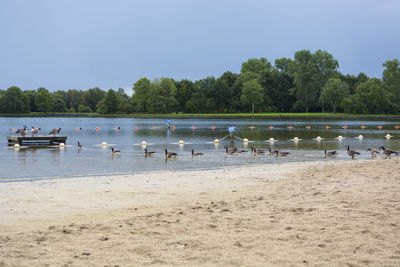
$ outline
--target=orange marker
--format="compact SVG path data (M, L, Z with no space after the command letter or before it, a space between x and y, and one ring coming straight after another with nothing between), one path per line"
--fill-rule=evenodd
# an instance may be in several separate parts
M292 126L288 126L289 130L290 129L294 128Z
M138 129L137 125L136 127L135 125L134 130L137 131Z
M213 126L211 128L212 130L216 130L214 129L217 127Z
M362 131L363 130L366 128L363 124L361 127Z
M79 131L79 128L77 126L76 131Z
M311 129L311 126L309 125L305 128L310 129Z
M196 128L197 127L193 126L190 128L194 131Z
M330 127L329 126L325 126L325 129L329 129Z
M13 131L11 132L15 132L15 128L10 129Z
M378 129L381 130L382 128L381 124L380 126L379 124Z
M399 125L396 125L395 128L396 129L398 130L400 128Z
M271 124L271 126L269 126L269 129L273 129L274 128Z
M173 129L171 130L175 130L175 126L170 127Z
M95 130L98 131L101 129L98 127L96 127Z
M154 126L152 128L154 132L156 130L156 126Z
M342 127L346 130L348 127L345 125Z
M254 128L254 126L250 126L250 129L253 130Z

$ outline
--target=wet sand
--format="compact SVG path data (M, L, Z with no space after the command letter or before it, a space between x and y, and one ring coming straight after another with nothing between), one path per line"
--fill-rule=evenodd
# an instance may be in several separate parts
M387 160L378 159L366 161L329 161L249 166L217 170L152 172L143 174L5 183L0 184L0 266L136 266L140 265L199 266L264 266L273 265L286 266L331 265L356 266L400 266L400 164L397 159Z

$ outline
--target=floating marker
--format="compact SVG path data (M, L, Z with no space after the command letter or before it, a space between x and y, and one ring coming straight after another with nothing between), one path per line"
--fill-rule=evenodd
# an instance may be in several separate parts
M17 149L21 148L20 147L20 145L18 144L14 144L14 148Z
M98 131L101 129L98 127L96 127L95 130Z
M362 131L363 130L366 128L363 124L361 127Z
M395 128L396 129L398 130L400 127L399 125L396 125Z
M254 126L250 126L250 128L252 131L255 127Z
M346 130L348 127L345 125L342 127Z
M154 126L152 128L154 132L156 130L156 126Z
M308 129L311 129L311 126L309 125L305 127Z
M275 142L276 140L275 139L271 137L269 140L269 142Z
M194 131L196 128L197 127L193 126L190 128Z
M385 137L387 139L391 139L389 138L394 137L389 134L386 134Z
M65 148L65 144L64 143L60 143L59 146L61 148Z
M101 146L107 146L107 142L103 142L102 141Z
M139 129L136 125L134 128L135 132L136 131Z
M213 126L211 128L212 130L216 130L214 129L217 127Z
M324 139L325 138L323 138L319 136L318 136L314 139L319 142Z
M142 146L146 146L147 144L147 142L146 141L142 141L141 144Z
M382 126L380 125L377 127L380 131L382 128Z
M175 126L170 127L173 129L171 130L175 130Z
M182 140L181 140L177 143L180 145L184 145L184 141Z
M325 126L325 129L329 129L330 127L329 126Z
M78 131L81 129L77 127L75 130Z
M360 140L364 139L363 138L363 135L358 135L360 136L356 137L357 138Z
M299 138L298 137L294 137L293 140L294 142L298 142L299 140Z
M15 128L12 128L11 131L14 132L15 132Z
M243 141L244 142L246 143L250 141L246 138L244 138Z
M271 126L269 126L269 129L273 129L274 128L271 124Z
M289 129L291 130L293 127L292 126L288 126Z
M216 144L220 143L219 142L219 139L215 139L214 142Z
M343 140L344 139L343 136L339 135L339 136L334 139Z

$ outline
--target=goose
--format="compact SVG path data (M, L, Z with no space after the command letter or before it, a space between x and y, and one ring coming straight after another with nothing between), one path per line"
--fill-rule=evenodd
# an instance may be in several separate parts
M228 146L225 146L226 154L231 155L235 154L236 152L236 151L232 149L228 149Z
M54 128L54 129L50 131L49 135L55 135L59 133L60 133L61 129L62 128Z
M231 148L237 153L245 153L249 151L245 150L238 149L235 147Z
M149 157L153 156L153 154L157 153L154 151L148 151L146 147L144 151L144 155L147 159L148 155Z
M166 148L165 150L165 154L166 158L176 158L176 156L179 155L175 152L168 152Z
M204 154L200 152L197 153L194 153L194 149L192 149L192 157L197 156L201 156Z
M354 160L356 155L360 155L360 153L356 151L352 150L350 150L349 144L347 147L347 153L350 157L351 155L352 160L353 158Z
M275 156L273 155L277 156L279 152L278 150L274 150L272 151L270 147L269 150L269 155L271 156Z
M83 147L78 140L78 149L82 149Z
M115 148L111 147L111 154L114 155L119 155L120 154L120 150L115 150L113 149Z
M255 155L260 155L261 153L261 155L265 154L265 150L255 149L257 148L252 147L251 150L254 156Z
M33 126L31 126L31 132L32 136L39 134L37 133L42 129L40 128L36 128Z
M377 156L378 153L380 153L379 150L368 148L367 151L369 151L371 153L371 157L373 158Z
M21 136L25 136L27 132L26 133L27 126L25 125L24 124L23 128L17 130L16 132L17 134L21 134Z
M290 152L277 151L276 154L277 158L279 156L280 157L284 157L290 155Z
M390 160L392 154L393 155L398 155L398 152L392 150L386 149L384 149L386 148L382 146L380 147L379 148L380 151L382 148L383 152L384 156L385 154L385 158L387 158L387 156Z
M327 152L326 148L324 152L325 158L330 157L336 157L337 153L337 151L329 151Z

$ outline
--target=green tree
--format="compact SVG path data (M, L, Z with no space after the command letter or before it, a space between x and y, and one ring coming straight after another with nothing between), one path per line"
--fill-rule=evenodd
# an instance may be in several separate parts
M382 65L386 68L383 72L383 81L386 85L390 93L394 100L394 102L397 106L397 112L400 107L400 63L398 59L394 59L392 60L388 60Z
M72 90L68 90L66 96L66 103L68 108L73 107L76 111L81 103L83 106L85 103L85 92L81 91L82 90L70 89Z
M89 106L92 111L95 111L96 109L97 104L105 97L106 93L106 92L102 90L98 87L93 87L95 88L90 88L86 93L85 101L87 106ZM79 105L78 106L79 108Z
M39 112L49 112L52 110L54 102L53 96L50 94L48 90L42 87L37 90L37 93L35 97L35 104Z
M336 113L336 107L338 107L345 97L348 97L350 93L349 92L349 85L338 78L330 78L324 86L321 93L319 100L322 105L333 108L334 113Z
M134 110L137 112L148 112L149 110L149 105L151 101L151 81L146 78L142 78L136 82L133 86L133 95L131 99L131 101L133 105Z
M258 59L254 58L249 59L246 62L242 63L241 72L242 74L247 72L260 73L266 69L271 69L272 65L271 64L267 59L262 57L263 58Z
M262 87L257 80L258 79L254 79L243 83L241 99L245 104L251 104L252 108L252 113L254 113L255 104L256 105L261 105L263 102L263 89Z
M100 113L107 114L112 114L117 112L118 110L118 104L119 106L118 98L114 90L110 89L109 90L106 94L104 99L98 104L101 105L99 114Z
M173 80L168 78L162 78L155 80L152 84L152 98L151 111L158 113L171 113L178 102L175 100L176 88Z
M81 104L78 106L78 112L81 113L91 113L92 111L90 107L89 106L85 106Z
M33 112L37 112L38 110L35 103L35 99L37 92L36 90L27 90L23 92L29 99L30 107L30 111Z
M57 94L54 98L53 111L56 112L66 112L67 110L66 104L64 100L60 97Z
M177 110L183 112L183 111L187 112L190 111L186 109L186 104L188 100L189 100L194 89L194 85L192 81L185 79L184 80L178 81L175 82L176 92L175 97L177 101Z
M0 112L3 113L14 114L25 113L29 113L30 111L29 99L27 95L25 95L19 87L13 86L7 89L2 97L1 96L0 103Z
M354 112L358 113L371 114L381 114L389 111L393 109L391 102L389 98L389 93L386 89L384 83L380 80L376 78L372 78L367 81L359 84L354 95L352 97L352 102L355 106Z

